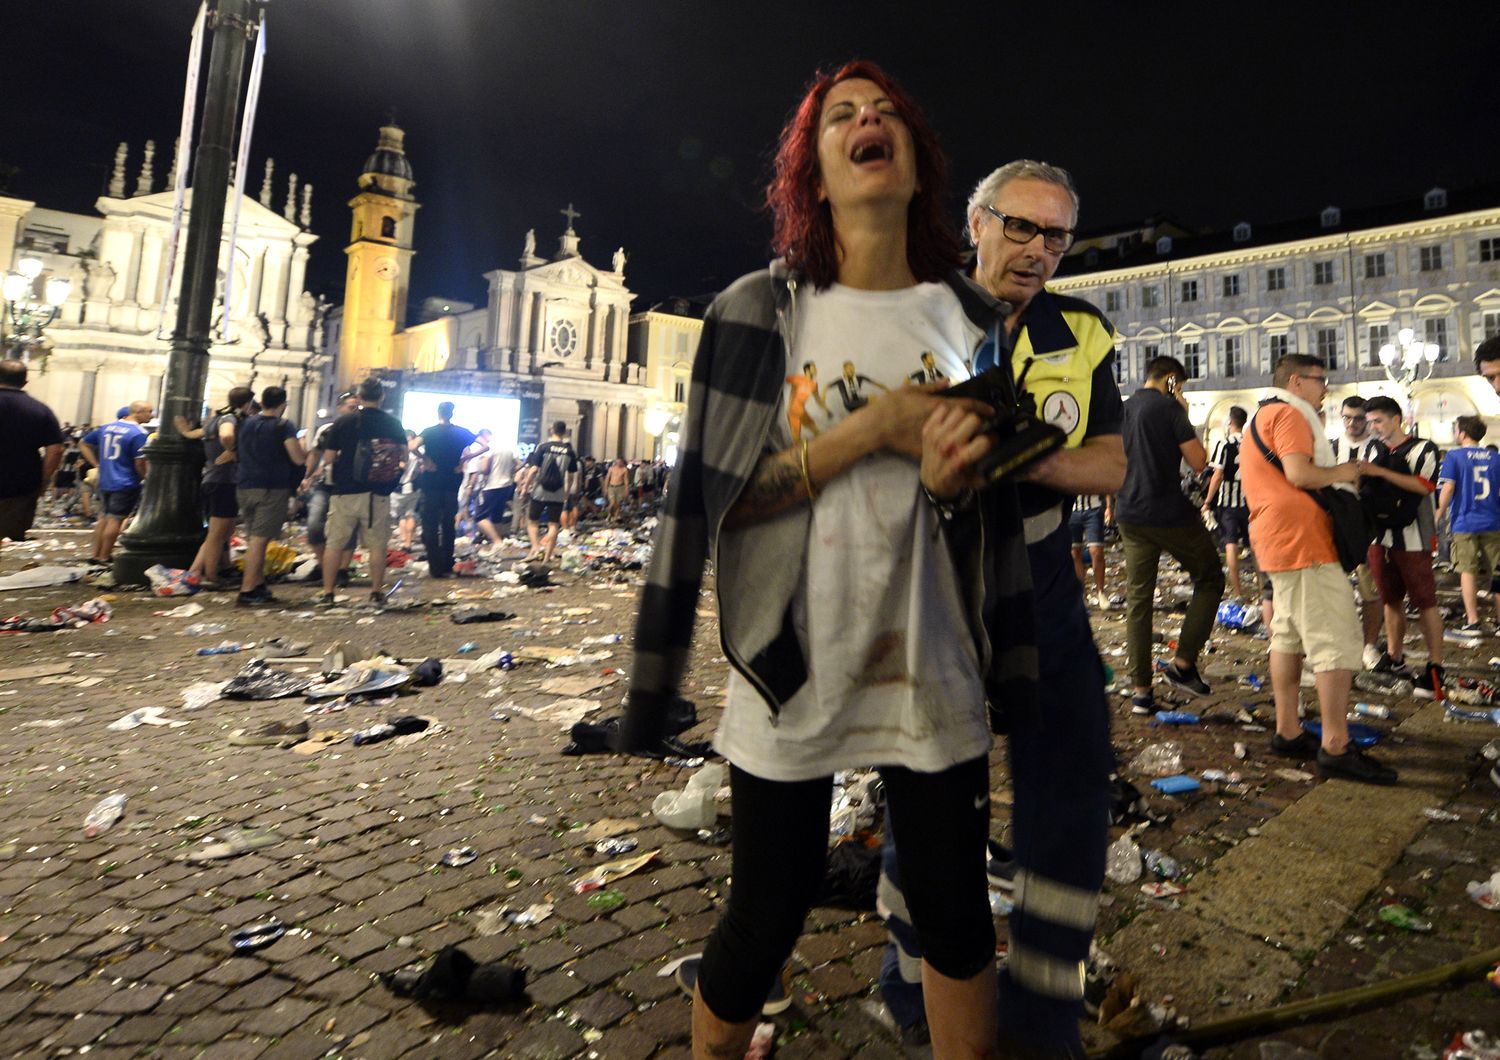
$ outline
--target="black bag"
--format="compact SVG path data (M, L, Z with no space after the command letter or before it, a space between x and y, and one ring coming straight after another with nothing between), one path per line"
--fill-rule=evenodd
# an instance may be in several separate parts
M563 489L565 482L559 455L556 450L550 448L542 463L538 481L539 489L549 493L555 493Z
M1361 483L1360 494L1365 513L1378 534L1402 530L1417 519L1424 496L1402 488L1382 478L1372 478ZM1400 446L1384 454L1379 461L1380 466L1404 475L1413 474L1405 457L1422 439L1410 438Z
M1374 536L1359 496L1351 491L1330 487L1306 491L1331 517L1333 539L1342 569L1346 572L1351 572L1366 560L1366 554ZM1282 460L1270 451L1261 437L1253 417L1249 426L1252 438L1266 460L1285 475Z
M390 495L399 486L402 475L402 459L408 453L405 442L387 438L362 438L356 442L352 470L352 477L358 492L369 492L382 495Z

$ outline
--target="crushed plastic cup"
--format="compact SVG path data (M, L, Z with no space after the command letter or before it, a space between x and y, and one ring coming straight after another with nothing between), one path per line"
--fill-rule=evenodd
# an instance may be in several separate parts
M122 816L127 800L127 795L123 793L115 793L103 799L94 806L85 817L84 832L86 838L95 838L107 832Z
M187 626L183 631L186 635L195 636L216 635L224 632L228 628L224 623L214 622L200 622Z
M653 801L652 810L658 821L667 827L691 830L712 828L717 819L716 791L726 777L726 766L716 763L703 766L690 778L682 791L661 792Z
M1130 770L1149 776L1167 776L1180 773L1182 768L1182 753L1180 744L1171 741L1150 745L1141 751L1130 765Z
M1142 854L1139 847L1128 834L1122 836L1110 845L1107 851L1106 876L1116 883L1127 884L1139 879L1143 870Z
M601 855L615 856L631 852L637 848L638 841L631 838L617 838L600 839L594 846L595 852Z
M1500 910L1500 872L1496 872L1486 881L1471 881L1466 886L1466 893L1474 903L1489 911L1495 911Z
M478 855L477 851L471 846L465 846L449 849L440 860L440 864L449 867L461 867L470 863L477 859Z

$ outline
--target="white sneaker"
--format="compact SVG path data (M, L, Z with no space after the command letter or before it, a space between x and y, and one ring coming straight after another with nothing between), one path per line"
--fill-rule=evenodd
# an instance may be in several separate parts
M1366 644L1363 649L1362 659L1365 670L1373 670L1379 662L1381 657L1381 651L1376 645Z
M1110 598L1106 593L1096 593L1095 598L1098 609L1102 611L1107 611L1112 610L1114 606Z

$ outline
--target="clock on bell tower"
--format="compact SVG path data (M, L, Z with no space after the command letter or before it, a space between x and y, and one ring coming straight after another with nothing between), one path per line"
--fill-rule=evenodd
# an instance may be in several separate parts
M413 172L404 150L404 131L391 122L381 127L377 148L366 161L358 181L359 193L348 203L352 211L351 241L346 248L347 262L343 331L341 336L339 366L340 382L346 384L364 377L375 369L402 367L394 363L394 334L404 326L415 213L419 205L410 193L414 185Z

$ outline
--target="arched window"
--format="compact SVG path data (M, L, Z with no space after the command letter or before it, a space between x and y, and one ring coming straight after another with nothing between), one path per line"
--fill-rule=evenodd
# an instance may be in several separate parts
M396 221L394 217L384 215L381 219L381 231L380 233L382 238L392 239L396 238Z

